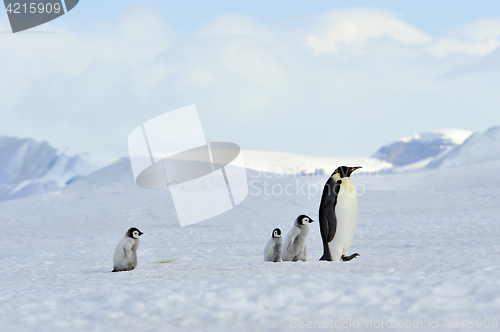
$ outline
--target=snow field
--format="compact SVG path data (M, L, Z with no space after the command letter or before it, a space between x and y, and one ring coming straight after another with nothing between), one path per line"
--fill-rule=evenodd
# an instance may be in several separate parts
M183 228L179 227L168 191L144 190L134 185L129 163L123 160L65 188L42 195L1 203L0 220L6 233L0 255L0 325L8 331L133 331L140 330L211 331L282 331L306 329L308 322L322 322L325 330L373 330L370 326L336 327L336 322L394 322L421 321L423 325L409 330L429 330L428 321L437 319L441 329L448 318L500 319L500 304L499 183L494 163L482 165L483 172L470 172L470 167L422 172L354 177L353 181L367 189L359 198L359 221L350 253L358 252L361 256L350 262L318 262L322 249L317 217L321 191L313 195L264 194L263 182L285 188L286 184L323 186L326 175L283 177L248 170L248 179L262 189L260 196L251 191L244 202L234 209L213 219ZM274 228L280 227L285 236L298 214L306 214L314 219L308 239L308 262L263 263L262 251ZM129 272L111 273L113 252L126 230L134 225L144 232L138 252L139 263L137 269Z

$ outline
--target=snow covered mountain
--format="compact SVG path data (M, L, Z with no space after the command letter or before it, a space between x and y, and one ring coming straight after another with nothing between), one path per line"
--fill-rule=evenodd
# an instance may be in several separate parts
M454 167L498 160L500 160L500 126L489 128L489 129L482 133L476 133L471 136L462 144L455 147L448 153L437 157L431 161L427 167L434 168L440 167L438 168Z
M97 160L90 155L86 154L76 154L72 150L60 151L51 146L46 142L38 142L32 139L21 139L13 137L8 137L0 136L0 201L9 200L34 195L41 194L54 189L60 188L93 172L99 168Z
M420 167L425 166L434 157L445 154L450 151L455 147L463 143L468 137L472 135L472 131L456 129L441 129L426 132L418 133L412 136L402 138L379 149L372 157L388 162L397 167L405 166L417 163L421 163Z

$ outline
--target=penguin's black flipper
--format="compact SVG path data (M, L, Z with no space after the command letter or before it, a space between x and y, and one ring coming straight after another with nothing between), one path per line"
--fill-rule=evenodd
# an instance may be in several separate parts
M349 261L358 256L361 256L357 253L355 253L349 256L346 256L342 255L342 261Z
M340 190L341 180L334 182L332 178L330 178L325 185L320 206L319 214L320 224L320 228L324 249L324 253L320 260L324 260L331 261L332 259L328 244L335 236L337 226L337 222L334 210L337 202L338 194Z
M118 272L115 268L110 272Z
M325 212L326 222L324 223L328 226L328 230L325 235L327 235L326 238L326 242L328 243L332 241L336 233L337 223L337 221L333 207L332 208L328 208Z

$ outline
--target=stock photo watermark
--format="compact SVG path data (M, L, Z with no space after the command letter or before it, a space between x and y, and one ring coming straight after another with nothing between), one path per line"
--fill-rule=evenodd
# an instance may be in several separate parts
M165 113L147 121L135 128L130 134L128 140L129 153L133 176L137 186L147 189L169 190L181 226L191 225L219 215L237 206L248 196L302 196L315 200L324 190L327 173L306 162L300 167L276 167L255 163L248 165L251 170L248 178L240 147L236 144L228 142L207 142L203 130L195 105L191 105ZM358 183L346 189L346 194L359 196L364 194L366 190L363 184ZM354 175L356 179L378 176L378 173L365 172ZM278 181L284 177L287 181Z
M319 180L326 180L328 175L321 169L317 169L307 172L306 169L311 169L311 165L306 164L300 167L267 167L261 164L257 165L255 163L247 166L252 169L261 169L252 173L249 177L249 195L256 196L305 196L308 200L312 199L316 199L317 195L321 194L326 184ZM361 196L365 194L366 190L363 184L357 182L352 190L350 188L347 194L352 195ZM361 172L350 177L358 179L378 177L378 172ZM291 180L285 183L281 182L277 183L270 179L284 179ZM303 179L318 180L314 182L304 182Z
M79 0L40 0L36 1L14 0L4 0L5 9L11 26L12 32L15 33L33 28L53 20L63 15L73 9L78 4Z
M195 105L185 107L168 112L147 121L133 130L128 139L129 154L134 178L138 186L147 189L169 189L171 195L181 227L197 223L219 215L231 209L239 204L246 198L248 191L246 172L239 146L229 142L207 142L201 124Z
M445 329L449 328L492 329L498 328L499 323L497 318L455 318L429 318L426 320L390 320L378 319L356 318L352 318L348 320L337 320L326 318L319 320L306 320L290 319L290 328L295 329L384 329Z

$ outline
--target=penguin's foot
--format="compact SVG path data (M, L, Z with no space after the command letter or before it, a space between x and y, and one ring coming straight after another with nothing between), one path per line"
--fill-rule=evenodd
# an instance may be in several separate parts
M349 256L344 256L344 255L341 257L342 261L349 261L356 257L357 256L361 256L357 253L355 253Z

